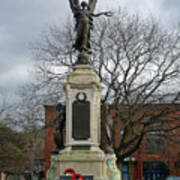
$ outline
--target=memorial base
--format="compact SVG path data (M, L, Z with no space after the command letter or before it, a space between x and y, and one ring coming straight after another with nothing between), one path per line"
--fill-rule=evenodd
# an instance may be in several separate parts
M57 160L58 165L59 175L60 176L64 175L65 170L69 168L71 168L75 170L75 172L79 174L79 173L83 176L90 176L94 178L91 180L108 180L107 176L106 175L106 159L105 154L101 151L97 151L81 150L77 150L69 151L65 150L61 152L58 159Z
M79 150L69 151L65 150L60 152L60 154L53 157L52 156L51 166L48 172L47 176L47 180L57 180L72 179L69 177L65 177L64 171L71 167L77 174L81 174L84 178L86 180L86 179L91 180L121 180L121 175L116 165L116 160L115 155L109 154L107 155L100 151Z

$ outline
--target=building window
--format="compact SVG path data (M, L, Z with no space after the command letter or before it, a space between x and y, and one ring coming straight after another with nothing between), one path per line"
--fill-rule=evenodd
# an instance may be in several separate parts
M146 150L147 154L157 154L162 155L164 152L164 138L158 134L158 135L154 133L149 133L151 134L147 134L146 139Z
M169 174L169 169L166 163L165 162L155 161L151 161L149 162L143 162L143 179L146 180L166 180L166 179Z
M123 163L122 168L122 180L130 180L129 171L129 164L127 163Z

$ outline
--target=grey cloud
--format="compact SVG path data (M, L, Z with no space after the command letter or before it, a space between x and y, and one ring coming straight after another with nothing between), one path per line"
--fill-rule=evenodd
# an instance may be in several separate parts
M162 6L166 9L179 9L180 7L180 1L178 0L170 0L172 1L168 0L161 0L161 2Z
M168 26L172 26L177 24L179 22L180 16L180 1L178 0L140 0L142 1L136 0L120 0L122 1L118 3L122 6L120 7L122 7L127 9L129 13L139 12L137 13L141 15L141 17L145 16L143 17L149 16L149 15L154 17L160 22ZM119 0L115 1L118 2L118 1Z
M3 95L7 96L11 96L12 97L11 100L13 99L13 101L11 103L16 99L14 95L14 94L17 90L17 87L23 83L25 83L27 81L28 77L28 70L26 66L24 65L19 64L14 66L6 68L6 71L2 72L1 71L0 80L0 94L3 93Z
M4 87L8 85L9 86L13 86L20 83L21 82L25 80L26 80L26 79L28 75L28 71L26 66L24 65L16 65L18 66L13 66L13 68L6 69L6 71L2 73L1 72L0 81L0 87Z
M36 37L41 30L46 25L50 24L60 18L60 22L64 20L64 16L66 13L62 11L60 11L60 9L65 11L66 8L65 1L52 0L52 1L48 3L47 1L45 4L44 0L33 0L29 1L19 0L14 1L10 0L7 0L2 3L1 2L0 15L0 29L3 28L6 35L8 35L12 38L10 43L12 43L13 48L17 49L18 47L18 50L21 44L22 49L23 48L22 44L26 43ZM16 46L13 45L17 43L23 43Z
M180 1L178 0L171 0L173 1L167 0L161 0L161 7L163 10L164 14L163 14L166 19L167 17L168 22L167 20L167 23L170 23L174 25L178 24L180 21ZM162 17L163 19L163 16Z
M29 43L37 38L42 30L47 26L58 21L63 22L68 11L67 6L67 1L57 0L46 1L42 0L30 0L32 1L19 0L13 1L11 0L1 1L0 12L0 89L9 89L9 91L13 91L19 85L24 82L28 78L27 74L27 70L30 65L29 60L30 58Z

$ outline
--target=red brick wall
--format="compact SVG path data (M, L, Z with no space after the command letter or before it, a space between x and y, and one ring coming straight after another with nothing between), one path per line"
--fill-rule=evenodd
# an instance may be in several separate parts
M56 110L55 106L45 106L45 145L44 154L45 158L44 156L45 162L45 178L46 176L47 170L49 169L50 165L51 151L55 146L53 135L54 131L54 120L58 113Z

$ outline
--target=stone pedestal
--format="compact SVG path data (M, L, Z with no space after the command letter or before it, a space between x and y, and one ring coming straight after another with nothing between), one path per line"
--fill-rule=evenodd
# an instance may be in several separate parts
M93 71L91 66L87 65L80 65L74 67L74 72L70 73L64 86L66 94L66 149L72 150L74 146L75 147L83 147L87 149L89 146L89 150L93 150L98 151L100 142L100 102L101 92L102 88L100 84L99 77ZM79 105L79 114L72 113L74 112L73 107L74 104L78 104L78 100L80 105L82 101L82 109ZM79 122L79 127L73 127L73 120L78 121L79 118L82 122ZM77 131L80 133L80 137L82 131L82 137L76 138L73 131ZM89 132L87 136L83 137L88 130ZM87 108L90 111L85 113ZM86 118L88 113L89 119ZM84 122L84 128L82 127ZM83 105L83 100L84 102L85 105ZM90 108L85 107L86 105Z
M100 104L100 100L102 88L100 82L99 78L93 70L91 66L87 65L78 65L74 67L74 71L68 75L67 81L64 85L64 89L66 93L66 138L65 149L61 151L58 156L52 158L52 162L57 162L52 164L48 174L48 180L55 179L63 176L66 169L70 168L74 169L76 173L81 174L84 176L93 176L93 180L113 180L113 173L117 178L117 167L114 165L115 161L114 157L105 155L103 151L99 148L100 142Z

